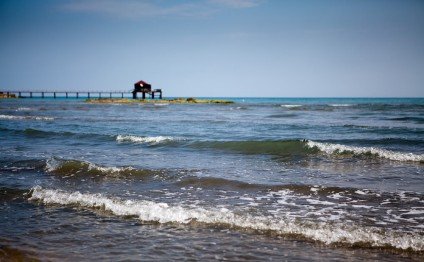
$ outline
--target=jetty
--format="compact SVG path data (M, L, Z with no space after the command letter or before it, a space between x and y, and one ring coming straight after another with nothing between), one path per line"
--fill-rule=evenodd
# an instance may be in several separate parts
M0 98L85 98L89 99L94 98L110 98L108 99L119 98L123 99L126 98L130 98L137 99L137 93L142 93L142 99L146 99L146 93L150 99L162 99L162 89L152 89L151 85L144 81L140 80L134 84L134 89L131 91L90 91L86 90L78 91L59 91L37 90L10 90L0 91Z
M99 91L0 91L1 96L4 98L120 98L131 97L131 92L127 91L126 92L122 91L105 92Z

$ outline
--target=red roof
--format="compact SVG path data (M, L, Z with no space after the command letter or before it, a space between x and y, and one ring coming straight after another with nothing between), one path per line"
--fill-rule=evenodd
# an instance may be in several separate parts
M143 86L146 85L151 85L142 80L139 81L134 84L137 85L142 84Z

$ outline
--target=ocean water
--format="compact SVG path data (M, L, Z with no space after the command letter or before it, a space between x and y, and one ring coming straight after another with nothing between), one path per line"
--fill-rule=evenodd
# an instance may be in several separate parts
M231 98L235 104L130 104L89 104L81 99L0 99L0 260L22 258L54 261L131 260L237 260L313 261L340 260L423 261L424 254L424 99L304 98Z

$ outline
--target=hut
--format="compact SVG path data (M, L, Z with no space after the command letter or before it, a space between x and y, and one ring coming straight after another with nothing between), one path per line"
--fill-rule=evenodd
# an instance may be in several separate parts
M145 93L150 93L151 91L151 85L142 80L140 80L134 84L134 90L132 91L133 95L133 98L136 99L137 97L137 92L142 92L142 98L145 99Z
M134 90L132 91L133 97L133 99L137 99L137 93L140 92L142 93L142 99L145 99L146 97L146 93L148 93L153 99L155 98L155 94L156 92L159 93L159 98L162 99L162 90L160 89L156 89L152 90L152 86L146 82L142 80L140 80L134 84Z

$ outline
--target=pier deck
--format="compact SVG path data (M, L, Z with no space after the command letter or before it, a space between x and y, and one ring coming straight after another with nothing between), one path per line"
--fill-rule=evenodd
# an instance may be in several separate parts
M22 98L129 98L133 97L133 91L114 91L110 92L100 91L0 91L0 94L2 94L2 97L11 98L15 97ZM155 97L153 91L150 96L153 100ZM159 98L162 98L161 94ZM143 95L143 100L145 97Z

